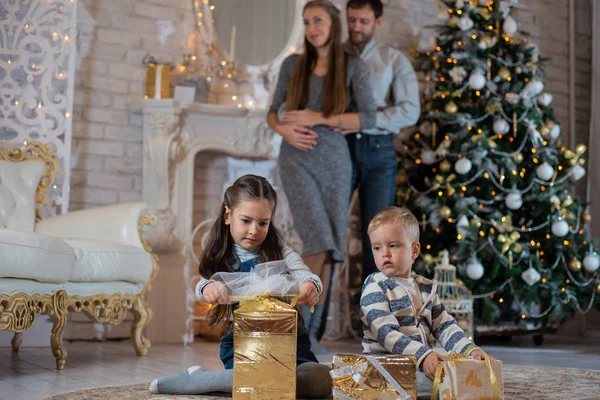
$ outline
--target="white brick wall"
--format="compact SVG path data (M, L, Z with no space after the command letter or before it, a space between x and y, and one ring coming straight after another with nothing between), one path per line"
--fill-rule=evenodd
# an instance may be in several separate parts
M90 21L79 21L81 31L93 32L80 39L91 40L83 49L76 80L73 134L73 148L80 150L79 161L74 171L71 193L71 209L87 208L103 204L141 200L142 116L129 114L127 104L144 95L145 70L140 61L149 51L163 61L179 62L185 47L184 26L193 24L190 0L80 0L80 7L85 8L93 20L94 28L90 29ZM532 33L532 41L539 44L542 56L553 57L548 69L547 90L554 95L555 111L567 135L569 114L568 91L569 62L568 57L568 9L566 0L521 0L522 8L515 14L520 27ZM379 35L379 40L397 46L407 54L422 28L435 22L439 4L436 0L384 0L386 23ZM591 54L591 4L589 0L577 0L576 72L576 142L586 142L590 110ZM198 194L208 187L220 189L226 178L226 159L211 154L197 158L195 223L213 214L219 198L203 198ZM171 19L176 31L163 46L157 39L157 19ZM344 9L345 0L333 0ZM83 54L88 47L90 52Z

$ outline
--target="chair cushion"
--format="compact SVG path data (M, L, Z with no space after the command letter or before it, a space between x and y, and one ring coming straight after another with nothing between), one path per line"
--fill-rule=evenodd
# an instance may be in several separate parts
M30 295L36 294L45 295L50 295L58 290L63 289L63 284L47 283L39 282L27 279L0 278L0 294L6 294L10 296L20 292Z
M136 295L140 293L143 288L143 284L135 284L128 282L119 281L117 282L68 282L63 285L66 292L69 296L91 296L101 294L107 294L105 295L119 294L126 295L124 294Z
M0 160L0 228L7 228L22 231L33 231L35 223L35 210L36 206L35 199L36 192L40 179L44 172L44 162L36 160L30 160L19 162L13 162Z
M152 256L142 248L117 244L103 241L83 239L70 239L61 239L73 248L75 255L75 261L69 281L74 282L96 282L125 281L135 283L146 283L152 271Z
M33 232L25 232L8 229L0 229L0 278L14 278L31 279L42 282L53 283L62 283L67 281L71 275L75 260L74 250L63 239L55 238Z

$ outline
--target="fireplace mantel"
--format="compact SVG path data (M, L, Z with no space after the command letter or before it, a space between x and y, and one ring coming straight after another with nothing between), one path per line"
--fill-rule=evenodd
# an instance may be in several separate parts
M147 337L157 342L186 343L193 340L189 317L190 309L193 305L190 278L197 273L197 265L192 265L189 254L192 248L195 155L203 151L211 151L234 157L253 160L276 160L281 138L270 129L266 122L266 110L255 110L167 99L155 100L146 99L132 106L131 111L143 115L143 200L157 216L158 222L154 231L149 233L146 239L160 259L160 271L149 296L150 304L154 311L156 321L148 327Z

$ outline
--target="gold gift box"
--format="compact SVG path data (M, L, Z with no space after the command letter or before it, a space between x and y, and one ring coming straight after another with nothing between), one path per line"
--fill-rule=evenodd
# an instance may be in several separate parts
M368 364L365 370L360 372L361 378L357 379L357 376L347 376L333 379L333 388L334 394L333 399L339 399L335 394L336 392L350 397L356 400L380 400L387 393L394 398L399 394L392 387L381 373L368 361L367 357L362 355L339 354L335 356L333 368L339 368L341 365L350 366L352 370L357 371L361 369L360 364ZM374 355L375 360L389 373L394 380L400 384L406 393L416 400L417 396L416 358L412 356L390 355Z
M160 64L150 63L146 65L146 95L148 99L171 98L170 90L171 72L172 66L168 64Z
M292 400L296 399L296 364L297 332L297 313L294 308L278 300L270 298L258 298L241 302L239 307L234 311L234 356L233 399Z
M485 361L472 359L462 358L445 362L443 366L444 376L439 385L439 399L446 399L477 400L500 400L504 399L504 392L501 361L495 360L490 361L492 371L495 377L497 388L497 396L494 396L490 372Z

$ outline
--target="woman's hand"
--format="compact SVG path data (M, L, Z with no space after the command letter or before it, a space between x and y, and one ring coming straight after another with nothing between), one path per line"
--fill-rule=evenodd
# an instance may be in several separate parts
M297 299L297 303L300 305L314 306L318 302L319 298L317 287L314 283L310 281L306 281L300 285L299 289L299 293Z
M310 129L299 125L289 124L283 124L278 127L277 131L288 144L300 150L307 151L313 150L317 142L318 134Z
M342 135L346 135L354 133L355 133L359 132L355 130L346 130L338 128L332 128L333 130L342 134Z
M223 304L229 304L229 299L228 294L226 289L222 282L213 282L206 285L202 290L202 294L206 301L206 302L214 304L218 303Z
M297 125L305 126L309 128L320 124L320 120L321 114L317 112L310 110L306 109L304 110L290 111L285 113L282 121L284 124Z

